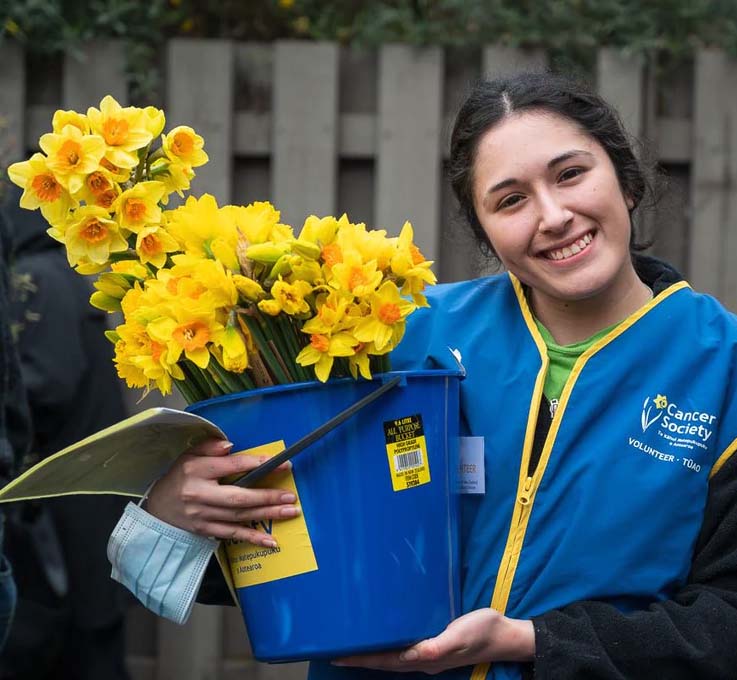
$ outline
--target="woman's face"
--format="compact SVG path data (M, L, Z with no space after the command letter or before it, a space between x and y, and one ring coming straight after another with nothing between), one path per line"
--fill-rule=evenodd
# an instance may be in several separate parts
M489 130L481 137L474 168L474 204L479 220L504 266L533 289L538 298L569 302L593 298L603 293L616 293L617 287L627 285L634 274L629 254L631 201L623 194L612 162L602 146L568 119L545 112L525 112L511 115Z

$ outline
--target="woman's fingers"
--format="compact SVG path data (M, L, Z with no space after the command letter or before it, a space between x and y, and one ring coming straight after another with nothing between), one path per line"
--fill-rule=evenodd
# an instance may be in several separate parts
M224 440L209 439L195 445L186 452L190 454L202 456L222 456L227 454L231 450L233 445L230 441Z
M212 521L203 521L197 523L196 532L202 535L224 540L229 540L244 541L269 548L277 548L277 541L268 533L243 525Z
M181 467L182 473L189 478L196 478L217 479L226 478L236 475L242 475L254 469L266 461L269 457L261 456L212 454L201 455L190 451L182 456ZM275 472L291 469L291 463L287 462L276 468ZM228 450L220 448L222 452Z
M194 520L225 522L239 524L251 522L255 523L263 521L288 519L301 515L301 509L294 505L286 505L231 509L215 506L197 506L190 511L190 517Z

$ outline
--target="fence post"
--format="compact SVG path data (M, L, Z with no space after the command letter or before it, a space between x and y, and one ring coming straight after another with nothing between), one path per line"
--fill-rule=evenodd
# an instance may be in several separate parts
M205 139L205 149L209 157L209 162L195 170L197 177L192 181L195 195L206 193L214 194L220 206L231 202L232 183L233 129L234 50L231 40L173 39L168 42L168 58L166 84L167 98L167 131L179 125L189 125Z
M309 43L298 41L278 41L275 46L273 94L272 173L272 193L276 207L282 212L282 220L293 225L297 232L302 225L302 221L310 214L325 215L334 213L336 202L337 147L338 137L338 45L331 43Z
M728 139L726 140L729 153L727 160L727 191L726 214L724 218L724 239L721 251L722 263L722 275L720 299L732 312L737 312L737 269L734 260L737 249L737 96L735 88L737 87L737 60L729 58L726 65L726 85L725 90Z
M691 226L689 238L689 266L688 277L696 289L719 296L722 271L722 251L724 244L725 218L728 152L726 134L726 92L731 86L726 77L726 54L720 50L703 49L696 53L693 123L693 147L691 173Z
M487 78L492 78L524 71L541 71L547 67L547 55L543 49L524 49L512 47L491 45L484 48L482 54L482 75Z
M428 259L437 259L440 235L439 220L441 162L440 144L442 127L443 51L437 47L419 49L407 46L391 45L381 47L379 58L378 115L378 137L375 206L375 220L378 227L385 228L391 233L397 233L406 219L411 221L415 232L415 241Z
M93 41L85 45L81 56L65 53L62 86L62 107L86 114L88 107L99 107L100 100L109 93L123 106L128 105L128 88L125 70L125 51L123 42L116 40L106 40L104 41Z
M24 50L19 44L6 40L0 47L0 62L2 66L0 70L0 163L5 164L19 160L25 156L25 116L26 100L25 79L26 71Z
M644 132L644 89L644 64L642 58L637 55L626 55L620 50L613 48L601 48L598 53L597 66L597 88L600 95L618 111L628 133L639 139Z

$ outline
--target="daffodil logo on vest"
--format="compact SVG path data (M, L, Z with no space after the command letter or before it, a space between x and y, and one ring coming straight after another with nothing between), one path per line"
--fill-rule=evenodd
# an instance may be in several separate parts
M707 412L694 409L681 408L675 401L670 401L665 395L659 393L654 397L647 396L644 401L641 414L641 425L643 433L652 428L656 429L658 435L674 447L692 449L696 448L707 449L709 441L714 431L716 416Z

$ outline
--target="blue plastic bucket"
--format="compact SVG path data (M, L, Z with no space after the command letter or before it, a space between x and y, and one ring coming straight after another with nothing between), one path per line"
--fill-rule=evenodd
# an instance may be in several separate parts
M315 570L269 582L236 589L255 658L271 662L327 658L404 646L439 633L460 613L460 582L458 548L458 497L459 371L433 370L386 373L370 381L336 380L326 384L302 383L259 389L200 402L187 409L216 423L230 437L236 451L278 440L291 445L395 375L402 375L402 382L294 458L293 474L316 563Z

